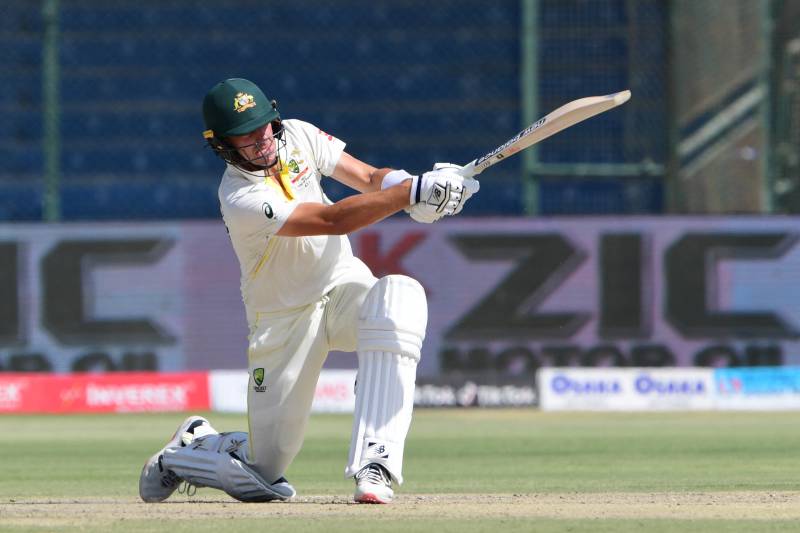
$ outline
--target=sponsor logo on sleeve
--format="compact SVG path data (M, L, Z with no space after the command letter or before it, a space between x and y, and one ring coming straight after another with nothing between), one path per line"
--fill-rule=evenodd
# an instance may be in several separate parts
M266 217L266 218L270 219L274 218L274 212L271 206L268 202L264 202L262 206L263 211Z

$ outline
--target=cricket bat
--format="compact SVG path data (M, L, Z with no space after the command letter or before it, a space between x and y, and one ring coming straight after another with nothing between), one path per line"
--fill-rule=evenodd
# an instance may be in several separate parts
M498 147L481 157L465 165L459 172L462 176L475 176L487 168L508 157L561 131L596 115L614 108L628 101L631 95L630 89L603 96L586 97L572 101L558 108L535 122Z

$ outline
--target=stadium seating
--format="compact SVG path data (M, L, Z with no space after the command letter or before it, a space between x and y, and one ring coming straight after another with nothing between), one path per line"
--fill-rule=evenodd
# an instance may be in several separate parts
M215 189L222 165L204 147L199 104L205 91L219 79L234 76L250 77L279 100L284 116L302 118L346 140L350 152L373 164L400 166L419 173L436 161L469 162L521 129L519 2L509 0L490 3L474 0L433 2L422 13L414 3L325 2L314 0L279 3L228 2L223 5L175 0L157 2L83 0L60 3L60 78L62 215L66 220L218 217ZM550 110L576 97L617 91L637 83L629 77L631 57L630 16L641 16L641 24L662 24L651 10L631 10L624 0L544 0L541 4L539 110ZM41 214L42 138L42 16L20 1L5 4L0 43L5 53L0 59L0 107L5 113L7 127L0 130L0 220L34 219ZM663 158L664 115L645 107L629 107L625 113L610 113L551 139L540 147L539 156L544 163L616 163ZM602 182L545 180L540 198L542 213L644 212L661 210L659 183L609 180ZM503 182L503 187L485 187L471 213L505 215L522 213L519 157L492 169L486 178ZM663 85L647 77L646 98L663 98ZM663 58L663 40L638 53ZM329 195L337 199L348 192L333 183ZM641 138L640 131L652 131L652 138Z

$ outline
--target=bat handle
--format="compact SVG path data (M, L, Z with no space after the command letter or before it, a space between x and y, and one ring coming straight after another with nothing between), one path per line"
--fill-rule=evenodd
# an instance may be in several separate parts
M471 177L476 175L475 168L475 162L478 160L473 160L473 161L463 166L458 172L458 174L464 177Z

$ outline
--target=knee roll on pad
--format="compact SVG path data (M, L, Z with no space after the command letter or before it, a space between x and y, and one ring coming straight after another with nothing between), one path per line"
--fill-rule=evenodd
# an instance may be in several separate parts
M359 316L358 352L379 351L395 353L419 360L427 322L427 303L424 290L418 282L410 277L399 275L391 275L382 278L370 289L361 308Z
M411 421L417 365L420 357L427 319L427 306L424 291L418 282L405 276L394 275L381 278L369 292L361 309L359 325L358 348L359 365L357 382L353 432L351 441L349 463L345 471L346 476L352 476L369 463L382 464L397 483L402 483L402 464L404 443Z
M178 448L167 449L162 460L164 465L184 480L199 487L209 487L222 490L237 500L245 502L261 502L289 499L295 495L294 490L289 491L282 486L272 485L264 480L258 473L247 464L248 434L243 432L231 432L197 438L189 445Z

